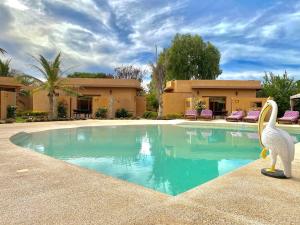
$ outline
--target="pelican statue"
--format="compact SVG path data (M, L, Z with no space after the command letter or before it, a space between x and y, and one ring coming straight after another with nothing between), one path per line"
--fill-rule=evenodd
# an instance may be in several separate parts
M291 177L291 164L294 159L295 148L292 137L285 131L280 129L275 126L277 117L278 109L276 102L272 100L268 99L262 109L259 117L258 126L259 141L263 149L261 152L261 157L266 158L268 150L270 151L271 163L271 168L261 170L263 174L266 175L278 178L287 178ZM284 171L274 169L277 161L277 156L279 156L282 162L284 167ZM264 125L265 117L272 108L271 115L269 121L264 129Z

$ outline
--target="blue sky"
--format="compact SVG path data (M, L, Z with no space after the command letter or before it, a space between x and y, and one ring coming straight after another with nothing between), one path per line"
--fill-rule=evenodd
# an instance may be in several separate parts
M113 72L113 68L120 65L132 64L148 69L147 64L154 60L155 44L161 50L169 45L176 32L198 34L218 47L222 55L221 62L222 74L219 79L261 79L265 71L269 71L282 74L285 70L296 79L300 79L300 1L292 0L201 0L166 1L150 0L27 0L2 0L0 4L0 25L1 29L0 46L6 49L12 59L12 66L17 69L38 76L37 72L32 70L31 65L33 61L30 55L44 54L49 57L60 51L64 54L64 68L75 67L75 71L106 72Z

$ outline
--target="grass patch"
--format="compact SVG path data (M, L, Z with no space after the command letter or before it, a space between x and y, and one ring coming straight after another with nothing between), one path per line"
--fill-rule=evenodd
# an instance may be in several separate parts
M25 123L26 121L27 120L21 117L16 117L15 122L18 123Z

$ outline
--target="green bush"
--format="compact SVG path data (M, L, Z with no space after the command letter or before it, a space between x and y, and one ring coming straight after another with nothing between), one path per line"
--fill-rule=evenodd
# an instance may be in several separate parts
M99 108L95 114L96 118L106 118L107 114L107 109L105 108Z
M14 119L16 116L16 106L8 105L7 108L7 118L12 119L10 118Z
M25 111L21 112L19 112L18 111L17 116L24 118L35 117L44 117L48 116L48 112L31 111L30 111Z
M143 118L150 119L156 119L158 115L158 113L156 112L150 111L146 111L145 113L144 111Z
M62 102L59 102L57 106L57 112L58 118L66 118L67 116L67 107L66 103Z
M120 109L118 109L115 113L115 117L118 118L127 118L133 116L128 112L129 111L123 108Z
M183 114L169 114L165 116L165 119L170 120L174 119L178 119L183 118Z

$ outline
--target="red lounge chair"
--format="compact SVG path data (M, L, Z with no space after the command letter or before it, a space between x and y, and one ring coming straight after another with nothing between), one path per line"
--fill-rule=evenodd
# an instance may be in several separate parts
M243 113L244 115L243 111L233 111L231 115L226 118L226 120L232 122L241 121L243 117Z
M298 121L299 115L299 111L286 111L284 114L284 116L278 119L278 123L288 123L292 124L293 123L297 123Z
M199 118L204 119L212 120L213 118L213 114L212 110L206 109L204 110L202 110L200 115Z
M257 122L259 118L260 112L259 110L252 110L254 111L249 111L246 117L245 117L242 119L246 122Z
M196 120L198 116L197 110L186 110L185 114L185 118L192 118Z

